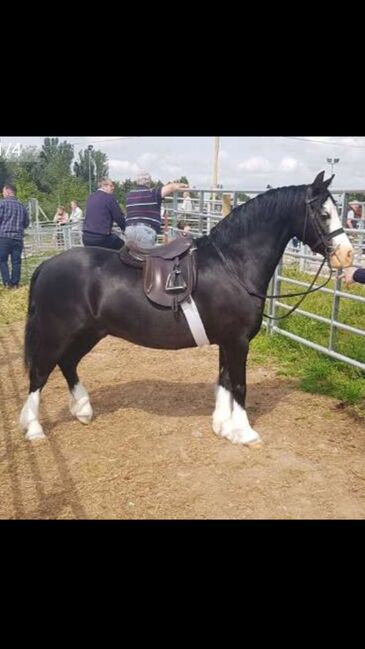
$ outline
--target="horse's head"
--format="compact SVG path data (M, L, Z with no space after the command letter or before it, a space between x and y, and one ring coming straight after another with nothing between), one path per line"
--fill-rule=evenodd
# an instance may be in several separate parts
M307 187L306 198L305 218L301 225L302 230L295 233L297 237L310 246L312 250L326 256L331 267L336 268L351 266L353 259L353 248L343 228L337 211L335 202L328 189L334 175L324 182L324 170L317 176L312 184Z

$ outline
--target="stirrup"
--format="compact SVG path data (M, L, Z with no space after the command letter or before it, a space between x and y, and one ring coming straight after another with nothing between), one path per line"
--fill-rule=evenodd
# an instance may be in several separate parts
M165 286L165 291L168 292L176 292L176 293L185 291L187 289L187 285L183 277L182 277L180 268L175 267L172 272L168 275Z

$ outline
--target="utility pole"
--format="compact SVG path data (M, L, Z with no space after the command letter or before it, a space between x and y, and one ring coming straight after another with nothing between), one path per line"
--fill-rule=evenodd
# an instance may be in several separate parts
M214 139L214 143L213 166L213 176L212 180L213 190L217 188L218 184L218 164L219 152L220 140L220 136L215 136ZM212 208L215 207L216 194L213 191L212 198Z
M91 152L93 148L93 145L88 145L88 161L89 179L89 193L91 194L92 189L91 186Z
M218 136L214 137L214 146L213 167L213 189L218 187L218 162L219 152L220 138L221 137Z

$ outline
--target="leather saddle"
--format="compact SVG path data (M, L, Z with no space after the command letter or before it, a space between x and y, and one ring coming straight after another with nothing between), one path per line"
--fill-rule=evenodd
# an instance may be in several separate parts
M120 252L121 261L128 265L142 269L143 275L143 284L145 295L154 303L177 311L179 304L190 296L196 285L196 262L193 253L196 249L194 244L194 240L190 237L179 237L167 244L143 249L133 242L127 242Z

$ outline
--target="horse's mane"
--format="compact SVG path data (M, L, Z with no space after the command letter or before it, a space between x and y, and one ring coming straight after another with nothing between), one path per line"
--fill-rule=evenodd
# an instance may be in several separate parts
M271 222L277 227L280 221L284 221L292 212L297 213L299 209L303 209L303 199L308 186L306 185L301 185L297 186L289 186L272 189L250 200L246 203L235 208L212 229L209 236L218 245L229 243L239 238L246 237L251 231L256 230L260 227L267 228L268 223Z

